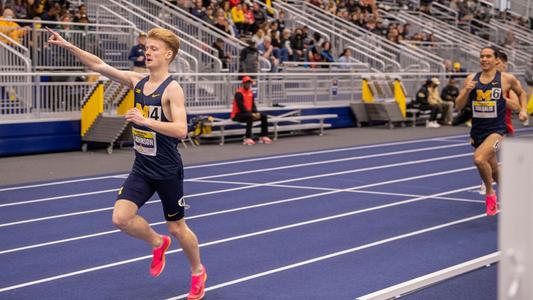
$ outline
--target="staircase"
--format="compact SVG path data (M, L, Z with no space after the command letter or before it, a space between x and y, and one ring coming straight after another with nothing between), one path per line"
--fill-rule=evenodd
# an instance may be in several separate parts
M96 142L109 144L107 148L107 153L111 154L113 150L113 145L118 142L121 146L123 142L131 142L131 134L129 129L132 126L127 122L123 116L105 116L102 114L97 117L94 123L82 138L82 152L87 152L88 142Z

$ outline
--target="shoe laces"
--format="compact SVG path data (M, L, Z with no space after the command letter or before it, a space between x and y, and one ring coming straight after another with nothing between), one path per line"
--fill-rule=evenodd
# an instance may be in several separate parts
M192 276L192 281L190 293L195 294L199 293L201 290L204 273L202 272L201 274Z

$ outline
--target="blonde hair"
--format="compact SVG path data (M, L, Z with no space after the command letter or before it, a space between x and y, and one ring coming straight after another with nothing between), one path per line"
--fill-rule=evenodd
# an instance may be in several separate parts
M178 37L178 36L169 30L161 28L152 28L148 33L148 38L152 39L159 40L165 43L166 45L173 53L171 60L172 62L178 53L180 44L180 41Z

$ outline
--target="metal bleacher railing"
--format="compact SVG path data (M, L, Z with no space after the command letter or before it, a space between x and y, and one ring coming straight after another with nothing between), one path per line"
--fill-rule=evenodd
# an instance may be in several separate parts
M310 106L347 105L352 102L360 102L362 95L362 84L363 78L371 78L378 73L356 72L349 72L333 69L319 70L281 73L265 73L247 74L255 76L257 82L256 87L258 105L267 107L278 106ZM73 78L86 78L97 75L95 73L65 72L40 72L36 73L24 72L3 72L0 76L0 82L5 82L7 87L16 87L15 97L10 101L19 103L19 109L8 109L0 110L0 120L16 120L57 117L79 118L80 114L82 101L97 82L77 81L69 80ZM189 113L203 113L229 110L235 91L240 85L238 74L218 73L197 74L193 73L174 73L174 77L184 89L186 97L186 106ZM442 73L379 73L379 75L394 78L401 78L403 87L408 98L412 97L425 80L432 76L440 77L446 75ZM104 94L108 93L115 94L115 97L106 96L104 105L106 113L115 114L119 101L127 95L121 88L109 83L104 85ZM217 93L200 93L196 95L187 92L202 87L208 87L218 91ZM42 77L53 77L55 81L42 81ZM201 81L190 80L198 74ZM106 91L114 88L114 92Z
M443 72L444 68L442 64L442 59L433 54L422 49L410 48L399 44L395 44L388 40L363 28L356 26L345 20L313 5L305 1L298 1L290 7L284 3L283 9L290 9L294 10L299 8L305 12L307 18L314 20L322 25L327 27L332 32L342 32L342 35L355 43L355 48L365 47L365 52L383 60L387 66L384 72L400 72L409 70L412 71L419 70L425 72Z

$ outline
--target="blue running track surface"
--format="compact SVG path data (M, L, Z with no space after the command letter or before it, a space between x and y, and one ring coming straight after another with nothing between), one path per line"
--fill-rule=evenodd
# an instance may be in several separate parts
M457 137L437 138L220 162L186 167L185 200L192 206L186 213L187 222L199 238L203 262L208 270L207 299L351 299L497 251L497 217L485 217L484 197L477 192L480 181L466 137ZM161 276L153 278L149 276L150 247L118 231L111 222L111 212L117 192L127 173L87 178L80 178L0 188L0 299L184 299L190 284L189 265L175 237L167 256L167 265ZM450 281L409 295L407 299L438 299L438 295L447 295L454 299L464 286L460 281ZM160 204L156 194L139 212L160 233L167 232ZM476 279L483 280L488 287L495 286L495 266L463 275L469 286L475 285ZM496 299L495 287L480 294L468 294L469 299Z

